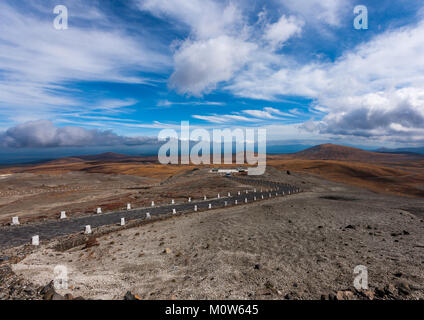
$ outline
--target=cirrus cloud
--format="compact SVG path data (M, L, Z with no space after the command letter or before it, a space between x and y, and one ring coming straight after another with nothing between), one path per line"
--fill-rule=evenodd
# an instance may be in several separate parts
M92 3L73 1L69 3L70 25L67 30L56 30L53 26L53 13L54 3L25 2L25 6L9 1L0 1L0 115L17 123L22 116L26 117L36 112L44 118L87 104L81 96L80 91L73 86L75 83L95 81L114 83L123 83L142 84L151 83L151 79L142 76L141 72L156 72L166 70L171 64L169 57L158 49L161 45L151 38L146 41L139 41L120 25L116 26L111 23L103 12Z

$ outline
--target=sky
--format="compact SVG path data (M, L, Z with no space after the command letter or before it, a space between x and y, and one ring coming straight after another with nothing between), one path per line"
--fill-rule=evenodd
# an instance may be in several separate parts
M424 147L424 3L418 0L400 0L396 1L312 0L226 1L222 0L130 0L126 1L90 0L55 1L19 0L0 0L0 153L20 153L48 150L102 147L106 150L155 144L160 129L179 128L181 121L189 121L192 128L266 128L269 142L292 145L299 144L311 145L328 142L373 148L382 147ZM68 29L56 30L54 7L64 5L68 11ZM366 6L368 13L368 29L355 29L356 5Z

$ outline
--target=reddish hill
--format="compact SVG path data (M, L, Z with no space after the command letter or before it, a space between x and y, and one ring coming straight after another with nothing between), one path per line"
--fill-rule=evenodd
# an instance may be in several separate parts
M350 147L330 144L325 144L316 146L294 154L270 156L268 158L268 164L282 170L286 170L316 174L328 179L369 189L378 192L420 197L424 197L424 156L416 154L393 154L372 152Z
M415 160L424 159L424 156L412 154L395 154L366 151L361 149L339 145L329 144L321 144L293 154L271 156L271 159L291 159L314 160L325 160L348 161L373 162L400 161Z

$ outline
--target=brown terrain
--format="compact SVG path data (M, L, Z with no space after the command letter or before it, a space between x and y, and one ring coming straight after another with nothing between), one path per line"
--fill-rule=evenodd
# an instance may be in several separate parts
M25 165L0 169L0 223L9 223L12 216L19 216L25 221L55 217L64 209L71 215L91 214L99 205L107 211L121 209L129 202L136 206L148 206L151 201L161 202L171 197L177 199L214 194L228 182L217 179L216 175L208 175L199 179L195 176L190 180L190 175L197 167L193 165L160 165L154 157L135 157L111 153L92 156L69 157L35 165ZM310 174L330 180L364 188L375 192L412 197L424 197L424 156L404 154L391 154L371 152L349 147L333 145L321 145L293 154L268 156L267 165L282 170ZM177 181L177 184L170 184L171 181Z
M314 147L294 154L282 155L273 155L268 157L268 164L281 170L289 170L317 175L327 179L369 189L375 192L414 197L424 197L424 156L422 155L381 153L366 151L360 149L342 146L328 144Z
M8 257L5 264L0 261L0 299L48 299L53 297L40 289L50 282L56 265L64 265L69 271L69 288L56 290L59 298L67 293L93 299L122 299L128 290L142 299L424 299L424 159L419 155L382 154L334 145L323 145L296 154L268 156L267 171L261 179L281 182L300 187L302 193L229 208L187 213L123 228L115 227L114 232L94 232L94 236L83 243L72 240L80 234L44 242L37 249L28 245L0 251L0 257ZM149 206L150 201L168 203L170 198L183 203L188 197L199 198L205 194L213 198L218 192L244 190L246 185L209 172L207 167L183 166L163 166L150 159L109 154L107 159L78 157L62 159L38 165L3 168L0 173L0 212L5 224L12 216L19 215L26 222L38 219L56 219L60 210L66 210L70 215L91 214L98 205L110 211L124 206L128 201L136 206ZM354 269L358 264L368 267L369 290L353 289ZM75 243L67 247L63 243Z

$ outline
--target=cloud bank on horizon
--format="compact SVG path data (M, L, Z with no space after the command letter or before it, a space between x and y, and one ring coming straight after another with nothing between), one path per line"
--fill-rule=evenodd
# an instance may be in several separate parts
M118 135L110 130L103 130L94 129L88 130L80 127L70 126L56 127L51 121L45 120L38 121L30 121L11 128L0 134L0 147L9 148L47 148L70 147L103 146L125 146L148 145L155 145L157 146L161 144L155 137L128 137Z
M58 3L49 0L42 3L29 0L18 3L7 0L0 3L0 146L10 148L94 145L106 139L122 145L141 143L142 139L128 136L153 136L158 129L177 125L181 121L190 120L195 126L208 128L261 126L268 129L268 136L275 140L307 140L348 142L354 140L357 144L422 146L424 142L424 8L421 1L394 1L317 0L273 0L250 3L238 0L136 0L119 3L111 1L60 1L69 9L69 29L56 31L53 27L53 9ZM353 27L354 7L360 3L368 8L369 30L357 30Z

